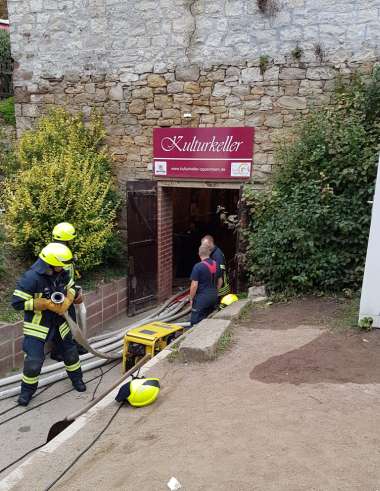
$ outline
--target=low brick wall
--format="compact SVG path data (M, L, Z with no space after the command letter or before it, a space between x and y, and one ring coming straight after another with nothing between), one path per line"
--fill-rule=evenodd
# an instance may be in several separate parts
M85 294L85 303L87 310L87 333L88 337L98 334L103 330L105 323L113 319L126 312L127 308L127 284L126 277L99 286L96 290ZM22 329L23 322L20 321L12 324L0 324L0 376L14 369L19 369L22 365L24 355L22 349L23 334Z

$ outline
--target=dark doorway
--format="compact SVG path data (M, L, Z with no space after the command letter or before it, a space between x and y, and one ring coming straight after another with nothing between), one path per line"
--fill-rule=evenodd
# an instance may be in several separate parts
M217 211L219 207L223 207L228 214L238 214L239 194L239 189L222 189L174 188L172 197L173 201L173 265L174 281L175 285L188 284L191 271L194 264L199 261L198 250L201 239L204 235L209 234L213 236L217 245L221 248L225 255L231 277L235 266L236 242L236 233L221 221L220 215Z
M127 184L127 229L128 251L128 314L133 315L146 309L151 305L155 304L157 296L157 183L153 181L145 180L139 181L129 181Z

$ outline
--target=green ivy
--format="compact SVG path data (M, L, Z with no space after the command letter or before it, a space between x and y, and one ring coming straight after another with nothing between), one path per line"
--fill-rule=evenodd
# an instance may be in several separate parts
M3 62L7 62L11 60L11 48L9 31L5 30L1 29L3 30L0 30L0 63Z
M339 83L336 95L336 104L313 114L297 126L292 143L281 143L276 156L278 167L271 190L260 194L247 186L245 192L245 200L250 212L249 225L245 233L248 245L247 266L252 279L265 283L271 292L285 291L302 293L311 292L341 291L345 288L358 288L362 280L372 208L369 203L373 196L379 150L380 124L380 70L375 70L370 80L365 81L357 77L348 84Z

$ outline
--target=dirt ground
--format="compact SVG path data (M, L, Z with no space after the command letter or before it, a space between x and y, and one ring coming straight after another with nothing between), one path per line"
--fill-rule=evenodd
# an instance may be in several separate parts
M315 384L323 382L333 383L380 384L380 331L360 332L351 329L343 330L328 329L315 339L301 347L278 356L272 357L252 370L250 377L265 383ZM336 318L341 314L342 304L333 299L307 298L286 304L276 304L268 308L252 312L248 319L240 324L251 328L290 329L300 325L308 325L332 327Z
M123 407L108 430L95 445L53 489L71 490L101 490L156 491L168 489L166 484L173 475L186 491L247 491L258 490L321 491L350 490L371 491L380 490L380 427L378 420L380 397L380 332L358 333L351 331L331 331L327 328L339 313L340 307L334 300L318 299L304 299L255 310L234 328L232 346L214 362L200 364L160 363L151 375L161 377L162 388L158 401L152 406L140 409Z

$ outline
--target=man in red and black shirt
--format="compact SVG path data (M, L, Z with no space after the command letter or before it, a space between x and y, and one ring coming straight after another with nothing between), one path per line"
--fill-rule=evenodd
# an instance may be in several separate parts
M191 275L190 300L192 308L191 317L191 325L197 324L211 313L215 308L218 302L218 289L222 284L222 273L216 261L210 259L210 248L205 245L201 245L199 249L199 256L201 261L194 266Z

